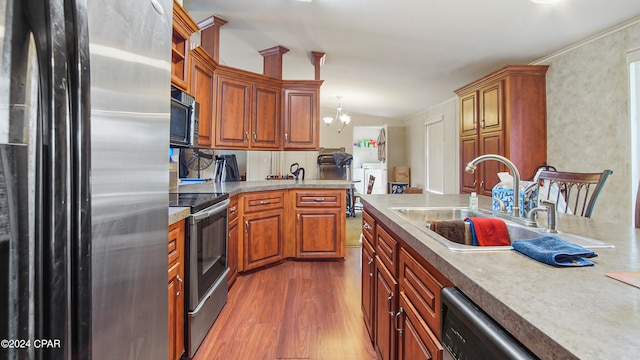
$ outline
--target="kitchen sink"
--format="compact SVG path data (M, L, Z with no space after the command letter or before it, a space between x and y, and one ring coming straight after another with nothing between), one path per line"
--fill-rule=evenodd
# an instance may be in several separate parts
M482 210L471 210L467 208L459 207L394 207L390 209L403 218L411 223L415 227L431 237L451 251L458 252L475 252L498 251L507 251L513 248L510 246L473 246L472 243L470 227L466 225L465 236L457 239L448 239L431 230L431 221L459 220L463 220L468 217L494 217L490 211ZM511 241L537 238L542 236L549 235L544 229L526 226L501 218L506 224L509 235ZM554 234L568 242L576 244L586 248L613 248L613 245L594 239L569 233L559 232L560 233Z

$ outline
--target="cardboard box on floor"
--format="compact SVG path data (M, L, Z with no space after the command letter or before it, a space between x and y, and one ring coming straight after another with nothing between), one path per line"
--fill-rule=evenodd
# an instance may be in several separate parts
M404 182L409 183L410 181L410 168L407 166L394 166L393 171L393 181L396 182Z

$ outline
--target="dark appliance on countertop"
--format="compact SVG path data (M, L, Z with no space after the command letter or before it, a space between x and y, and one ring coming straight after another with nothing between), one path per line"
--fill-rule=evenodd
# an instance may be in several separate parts
M330 153L319 154L317 158L318 170L320 180L350 180L351 177L350 172L350 168L352 160L352 155L344 152L334 152Z
M194 97L171 85L171 101L170 124L170 145L173 147L184 147L191 148L198 147L199 108L199 106Z
M0 349L1 359L168 359L167 264L167 152L170 129L171 29L173 4L170 0L134 1L0 0L0 38L2 58L0 69L0 317L0 337L18 345Z
M301 180L304 180L305 174L305 170L302 166L301 168L298 163L293 163L292 165L291 163L290 170L291 174L293 175L295 180L299 180L300 174L301 173L302 173L301 178Z
M226 154L224 155L216 155L214 160L215 164L214 177L214 182L226 182L241 181L241 177L239 171L235 154Z
M188 224L186 233L185 256L185 272L186 330L185 348L187 357L192 358L227 301L228 288L227 277L229 270L227 260L228 238L228 214L229 196L225 193L177 193L170 195L169 207L182 206L191 208L191 214L187 219Z
M449 287L441 290L441 329L443 349L443 360L460 360L473 359L502 360L539 359L527 349L469 299L457 288Z

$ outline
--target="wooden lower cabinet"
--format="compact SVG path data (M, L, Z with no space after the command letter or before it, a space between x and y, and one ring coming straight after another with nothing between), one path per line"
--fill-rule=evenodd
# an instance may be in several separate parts
M398 323L398 338L397 343L398 351L398 355L397 359L406 360L442 360L443 349L437 337L431 331L424 321L420 317L415 309L404 293L401 291L399 300Z
M344 257L344 247L345 241L342 241L344 235L340 220L346 216L341 208L336 209L298 209L296 213L297 258L339 258Z
M375 308L374 304L375 286L375 252L373 248L367 240L364 240L362 246L362 258L361 285L362 307L363 315L366 327L368 331L371 340L373 341L374 337L374 321L374 312Z
M380 259L380 257L376 256L376 280L375 303L375 337L374 346L378 354L379 360L385 360L396 359L396 332L394 322L397 306L398 283Z
M278 262L284 258L283 253L283 238L282 234L284 213L282 209L256 213L243 216L244 233L243 250L244 271L251 270Z
M184 283L184 220L177 223L170 225L168 235L168 321L169 343L169 360L180 359L185 350L184 337L185 306Z
M238 275L239 250L238 243L239 239L238 222L239 224L238 215L239 211L238 206L238 200L237 196L233 196L230 200L228 211L228 236L227 259L227 263L230 270L227 278L229 287L231 287L235 281Z
M371 334L379 359L394 359L411 360L430 359L441 360L443 356L443 348L440 341L440 294L442 287L454 285L428 262L420 257L403 242L402 238L382 227L379 219L371 216L365 207L363 214L363 233L365 240L372 235L376 239L375 248L367 241L363 241L362 254L362 307L365 324ZM368 279L371 269L375 270L373 283ZM372 261L375 267L371 267Z

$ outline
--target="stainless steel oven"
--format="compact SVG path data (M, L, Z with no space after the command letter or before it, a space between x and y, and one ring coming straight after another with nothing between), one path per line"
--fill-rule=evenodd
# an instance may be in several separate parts
M187 324L185 338L186 353L189 359L192 358L219 314L226 303L228 290L227 277L229 270L227 260L228 236L228 194L213 193L209 194L182 193L176 195L178 199L170 204L176 206L191 206L191 214L188 219L187 239L185 249L185 270L186 320Z

